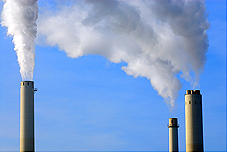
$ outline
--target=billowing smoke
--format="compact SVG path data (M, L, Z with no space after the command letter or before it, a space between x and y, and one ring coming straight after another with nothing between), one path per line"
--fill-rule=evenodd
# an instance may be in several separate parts
M206 54L208 47L208 37L205 31L209 28L209 24L206 18L206 9L203 1L175 0L155 0L143 1L135 0L131 1L119 0L87 0L83 1L70 1L63 4L61 0L58 9L52 10L44 10L38 19L39 41L51 46L56 46L67 53L68 57L75 58L88 54L94 54L103 56L115 63L126 62L127 66L120 67L128 74L136 77L140 76L148 78L151 84L158 94L164 98L166 102L174 107L176 98L178 97L178 92L182 86L176 75L180 74L181 77L190 82L192 86L196 85L200 74L203 70L206 59Z
M35 55L34 50L35 45L34 44L34 40L37 34L36 21L38 17L38 7L37 0L4 0L5 2L2 12L2 19L1 24L2 26L6 26L8 29L7 34L13 36L13 42L15 46L14 50L16 51L20 68L20 72L21 74L22 80L33 80L34 62Z
M88 54L94 54L103 56L112 62L117 63L124 62L128 65L120 68L132 77L146 77L157 92L161 96L165 99L166 103L174 107L178 92L181 88L182 84L176 76L178 75L191 83L192 86L197 85L201 71L202 73L206 60L206 54L208 47L208 37L206 32L209 27L209 24L206 18L206 9L203 1L199 0L152 0L145 1L139 0L78 0L80 1L72 0L63 1L59 0L53 2L54 7L50 7L50 4L44 5L48 8L42 8L38 21L38 36L37 41L41 44L58 47L61 50L66 52L68 57L75 58ZM2 26L8 26L8 34L14 35L14 41L19 59L18 60L21 67L22 76L32 76L34 63L33 62L33 42L36 32L36 27L35 22L38 12L36 0L7 0L4 6ZM21 51L25 51L23 57L20 57ZM28 69L25 73L25 69Z

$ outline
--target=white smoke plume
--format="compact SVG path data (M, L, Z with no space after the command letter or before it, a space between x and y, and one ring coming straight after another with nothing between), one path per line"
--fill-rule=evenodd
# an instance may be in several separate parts
M33 80L34 62L35 54L34 50L35 46L34 44L34 40L37 34L36 21L38 17L38 7L37 0L4 0L4 4L2 12L2 19L1 24L2 26L6 26L8 29L7 34L11 36L13 36L13 42L15 46L14 50L16 51L20 68L20 72L21 74L22 80Z
M206 18L206 8L203 1L175 0L156 0L150 1L135 0L131 1L119 0L92 0L76 1L71 0L64 3L61 0L58 8L54 10L43 10L39 17L38 24L39 37L38 40L50 46L56 46L61 50L66 52L68 57L75 58L88 54L94 54L103 56L115 63L126 62L127 66L120 67L128 74L136 77L140 76L148 78L152 86L165 101L174 108L175 104L175 100L178 96L178 92L182 86L181 82L177 79L176 75L180 74L185 80L190 81L192 85L197 84L200 74L203 70L206 59L206 54L208 47L208 37L206 32L210 26Z
M128 74L137 77L142 76L150 80L151 85L166 102L174 108L175 104L175 100L178 96L178 92L183 86L176 76L180 73L180 76L193 85L197 84L200 74L203 70L206 60L206 54L208 47L208 37L206 32L209 28L209 24L206 18L206 8L203 0L149 0L145 1L139 0L131 0L127 1L123 0L69 0L65 1L57 0L52 3L57 4L52 7L47 3L48 8L40 8L42 9L37 22L38 28L38 42L51 46L55 46L66 52L68 57L75 58L88 54L94 54L103 56L112 62L117 63L124 62L128 65L120 68ZM33 41L36 31L35 20L36 22L38 12L36 0L7 0L4 6L3 13L3 20L2 25L8 27L8 34L14 35L14 41L19 59L18 60L21 67L22 77L29 73L32 77L34 63L33 61L34 55L30 56L27 54L33 54ZM21 50L27 52L20 58ZM32 67L28 69L25 74L24 70L30 67ZM23 65L27 62L27 66Z

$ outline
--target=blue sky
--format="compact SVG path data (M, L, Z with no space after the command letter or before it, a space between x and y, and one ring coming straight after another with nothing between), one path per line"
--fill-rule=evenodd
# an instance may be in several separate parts
M168 107L161 96L157 95L157 91L154 90L147 78L141 77L134 78L128 75L120 68L127 65L123 62L117 64L111 62L102 56L94 55L87 55L74 59L68 58L65 52L61 51L56 47L42 46L36 45L36 50L34 77L35 87L39 89L35 96L35 141L36 151L161 151L168 152L168 130L167 126L169 117L178 117L179 121L179 147L180 151L185 151L184 104L184 98L185 90L191 89L190 83L177 76L183 85L182 89L178 92L179 96L176 101L177 109L172 113L170 113ZM214 1L210 0L206 0L207 11L209 12L208 19L210 23L210 29L207 31L209 39L209 46L207 54L207 61L204 69L204 73L200 75L200 89L203 96L204 146L205 151L227 151L227 80L226 75L227 69L226 65L227 61L226 44L226 1L222 0ZM19 151L19 138L20 116L19 97L21 77L19 71L19 66L12 42L12 38L7 36L5 27L0 27L0 49L1 47L0 59L0 151ZM43 1L38 1L39 9L44 6ZM0 5L0 11L2 11L3 2L1 0Z

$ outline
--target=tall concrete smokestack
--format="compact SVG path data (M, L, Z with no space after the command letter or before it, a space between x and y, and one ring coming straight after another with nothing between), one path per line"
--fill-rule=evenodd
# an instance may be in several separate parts
M35 151L34 146L34 82L32 81L22 81L21 83L21 87L20 106L20 148L20 152L33 152Z
M204 151L203 146L203 133L202 114L202 95L200 94L200 90L186 90L185 99L185 118L186 138L186 152L202 152Z
M178 127L179 127L177 122L177 118L169 118L169 127L168 125L169 131L169 152L177 152L179 151L178 146Z

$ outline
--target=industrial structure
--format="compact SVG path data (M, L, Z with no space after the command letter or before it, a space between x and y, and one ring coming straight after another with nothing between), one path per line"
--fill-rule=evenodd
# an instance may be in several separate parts
M185 119L186 139L186 152L202 152L204 151L203 144L203 132L202 113L202 95L200 94L200 90L186 90L185 99Z
M177 118L169 118L169 126L168 124L169 132L169 152L177 152L179 151L178 146L178 127L179 127L178 125Z
M202 95L200 94L200 90L186 90L185 99L185 118L186 140L186 152L204 152L203 143L203 132L202 109ZM34 92L36 91L34 88L34 81L21 81L20 100L20 152L35 152L34 125ZM177 118L169 118L169 122L168 126L169 130L169 152L179 152L178 137L178 129L179 127Z
M29 152L33 152L35 151L34 142L34 90L34 82L32 81L23 81L21 82L20 101L20 152L24 152L28 151Z

